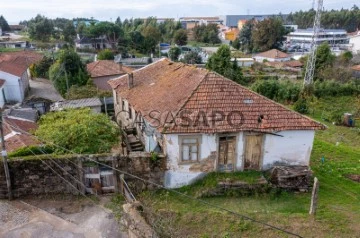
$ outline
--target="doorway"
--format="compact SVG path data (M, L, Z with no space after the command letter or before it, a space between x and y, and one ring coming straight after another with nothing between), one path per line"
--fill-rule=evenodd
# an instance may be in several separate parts
M244 166L244 170L261 170L262 151L263 143L263 135L261 134L247 134L245 138L245 151Z
M218 167L218 171L234 171L235 160L236 140L236 136L225 136L223 137L219 137L219 148Z

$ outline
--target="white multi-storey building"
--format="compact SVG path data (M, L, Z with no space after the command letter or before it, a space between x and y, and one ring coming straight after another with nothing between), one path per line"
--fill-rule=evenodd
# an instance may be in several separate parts
M346 47L349 43L349 36L348 38L347 33L345 30L333 29L320 29L320 31L316 41L318 45L324 42L328 42L332 47L346 48ZM287 38L290 45L291 46L298 45L302 47L300 48L309 48L312 40L313 30L314 29L309 28L307 29L299 29L295 31L288 34Z

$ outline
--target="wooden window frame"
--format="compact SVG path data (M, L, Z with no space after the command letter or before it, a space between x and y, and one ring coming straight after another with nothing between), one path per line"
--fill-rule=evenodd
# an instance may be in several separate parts
M128 104L128 109L129 119L132 119L132 106L131 108L130 104Z
M200 135L193 135L195 136L189 135L185 135L187 136L180 136L178 137L179 147L179 164L187 164L198 163L200 160L201 152L202 136ZM183 146L186 145L196 145L197 147L197 156L196 160L183 160ZM195 139L197 140L196 143L184 143L185 138L186 139ZM190 152L190 150L188 151ZM190 157L190 153L189 154Z

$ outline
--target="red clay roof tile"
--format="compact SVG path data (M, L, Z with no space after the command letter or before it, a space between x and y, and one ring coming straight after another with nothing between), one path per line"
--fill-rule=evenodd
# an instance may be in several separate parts
M92 78L105 76L116 75L120 75L128 73L133 71L133 69L129 67L113 62L115 61L109 60L100 60L87 64L87 69L90 74Z
M133 78L134 86L129 90L127 82L127 76L123 76L117 79L110 80L109 84L119 93L122 98L127 100L133 108L147 119L149 119L149 112L156 111L166 115L170 112L175 116L175 120L169 125L165 125L164 120L158 130L164 133L215 133L245 131L260 131L267 132L287 130L312 130L325 129L324 125L287 108L213 72L180 63L176 63L164 59L140 69L133 71ZM212 115L216 112L221 112L231 119L231 124L226 120L216 121ZM188 111L188 117L194 122L198 121L199 123L193 123L189 127L180 114ZM200 123L201 119L207 120L208 123ZM148 122L152 125L156 126L153 120Z
M290 55L276 49L273 49L271 50L257 54L256 56L260 56L261 57L277 59L282 58L289 58L290 56Z

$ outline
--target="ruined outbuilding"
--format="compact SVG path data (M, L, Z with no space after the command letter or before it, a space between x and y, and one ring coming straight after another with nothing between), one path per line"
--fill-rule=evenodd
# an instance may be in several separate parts
M113 89L116 120L126 132L132 131L148 152L161 151L167 156L167 170L165 174L165 186L171 188L186 185L212 171L266 170L277 165L297 165L308 166L312 149L315 130L325 129L324 125L289 109L234 82L214 72L181 63L174 63L167 59L161 60L128 74L108 82Z

